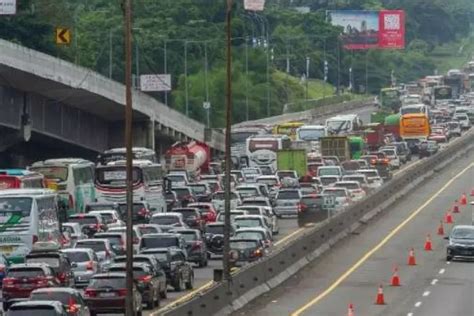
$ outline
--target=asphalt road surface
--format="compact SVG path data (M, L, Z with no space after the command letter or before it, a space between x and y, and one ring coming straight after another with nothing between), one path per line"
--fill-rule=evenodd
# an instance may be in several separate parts
M267 316L282 315L307 315L330 316L348 314L348 304L352 303L354 307L354 315L404 315L457 316L474 315L474 262L446 262L445 258L447 241L437 234L437 229L446 212L460 196L464 192L469 193L474 186L474 154L472 152L435 175L364 228L338 244L321 258L312 263L278 288L234 314ZM461 214L453 214L455 224L470 224L472 220L471 205L461 207ZM395 266L398 266L401 283L401 287L390 287L390 280ZM378 286L383 285L386 305L375 305ZM407 261L409 250L414 247L417 266L408 266ZM434 250L429 252L423 250L427 234L431 234ZM444 229L448 234L453 225L444 224Z

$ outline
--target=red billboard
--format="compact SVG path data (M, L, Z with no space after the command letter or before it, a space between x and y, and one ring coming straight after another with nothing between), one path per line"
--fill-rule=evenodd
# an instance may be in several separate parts
M358 10L335 10L333 11L328 11L327 15L333 25L339 26L343 28L341 36L344 46L344 48L352 50L361 50L373 48L386 49L403 49L405 46L405 14L403 10L362 11Z

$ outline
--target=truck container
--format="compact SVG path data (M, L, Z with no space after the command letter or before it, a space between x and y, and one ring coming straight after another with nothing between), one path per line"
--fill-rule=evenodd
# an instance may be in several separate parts
M340 161L351 160L351 152L349 138L346 136L329 136L327 137L322 137L320 140L321 143L320 147L322 156L337 156Z
M400 114L393 114L391 115L386 117L384 123L384 133L387 134L392 134L393 136L396 140L400 140L401 139L400 134Z
M306 150L302 149L288 149L284 150L277 150L277 166L278 170L295 170L299 177L305 176L308 170L307 167L307 155Z
M191 176L195 176L201 173L209 173L210 155L210 149L208 145L202 142L196 141L191 141L189 142L182 142L176 143L169 149L165 152L165 166L167 171L176 170L186 170Z

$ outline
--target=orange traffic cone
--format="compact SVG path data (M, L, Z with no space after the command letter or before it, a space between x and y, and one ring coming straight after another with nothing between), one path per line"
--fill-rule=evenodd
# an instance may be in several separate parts
M453 220L451 212L448 210L445 215L445 223L449 224L453 224Z
M461 197L460 201L461 205L467 205L467 198L466 193L463 193L461 196Z
M433 250L432 245L431 236L429 233L426 238L425 244L424 246L424 250L427 251L431 251Z
M444 231L443 221L440 221L440 224L437 231L437 234L441 236L444 236L445 232Z
M400 278L398 274L398 267L395 267L394 270L391 280L391 286L400 286Z
M416 262L414 250L412 247L409 252L408 265L411 266L415 266L416 264Z
M350 316L355 316L354 311L353 305L351 302L348 307L348 311L347 315Z
M453 208L453 211L451 212L456 213L460 213L458 202L459 201L455 200Z
M383 289L382 285L380 285L377 292L376 301L375 305L385 305Z

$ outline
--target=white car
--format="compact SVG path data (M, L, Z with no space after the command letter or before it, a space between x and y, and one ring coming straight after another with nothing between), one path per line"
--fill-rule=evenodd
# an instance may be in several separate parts
M269 233L271 236L272 234L270 224L268 218L264 216L258 215L240 215L242 216L237 216L234 218L234 222L238 229L241 228L253 228L258 227L266 229Z
M397 154L396 149L394 148L383 148L385 149L381 149L380 151L386 154L387 158L391 159L389 163L391 167L395 169L399 169L401 165L400 158Z
M120 219L120 216L116 210L101 210L99 211L92 211L88 213L91 214L96 214L102 217L108 228L108 229L116 227L123 227L125 226L125 222Z
M459 114L455 114L453 118L454 120L459 122L461 126L461 129L465 130L470 128L471 126L468 115L465 113L457 113Z
M328 188L324 188L321 193L321 194L326 195L332 195L335 197L336 203L335 207L338 209L347 207L352 201L350 191L345 188L341 187L335 188L337 187L330 187Z
M337 182L334 184L334 188L346 188L350 193L353 201L357 201L361 200L366 197L367 194L358 181L339 181L341 182Z
M367 179L369 184L369 188L374 189L376 189L382 186L384 182L383 180L376 169L359 169L356 173L363 174L367 177Z
M278 219L276 215L273 213L272 208L267 206L249 205L243 205L238 207L239 210L247 210L249 215L259 215L267 217L269 222L272 234L275 235L279 233Z
M224 211L225 197L225 192L223 191L216 191L212 196L212 203L217 212L219 212ZM241 206L241 201L240 197L237 193L233 192L230 192L230 199L231 197L230 204L230 209L236 209L240 204Z

